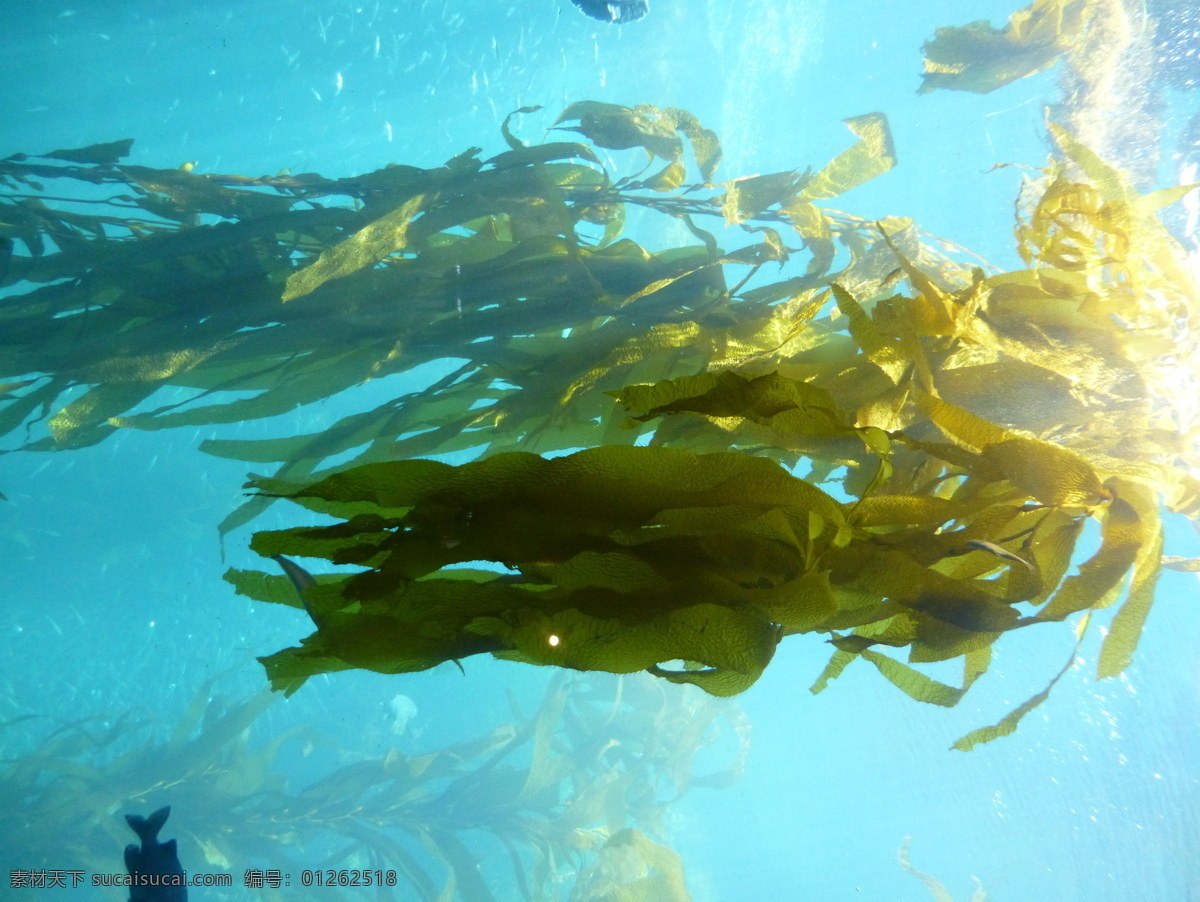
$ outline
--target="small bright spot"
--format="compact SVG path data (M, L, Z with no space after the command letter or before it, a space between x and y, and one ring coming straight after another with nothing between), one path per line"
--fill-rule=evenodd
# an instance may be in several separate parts
M560 644L560 639L558 635L552 634L548 638L548 642L551 647L556 647Z

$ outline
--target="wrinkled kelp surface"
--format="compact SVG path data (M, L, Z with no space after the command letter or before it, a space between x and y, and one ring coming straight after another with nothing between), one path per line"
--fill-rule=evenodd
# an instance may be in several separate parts
M202 450L257 463L281 462L280 475L302 479L331 457L353 451L362 462L470 448L551 450L616 440L619 422L600 390L690 372L740 356L744 349L729 346L728 326L779 297L736 297L725 276L730 266L753 272L790 255L777 231L762 222L792 225L812 251L808 274L781 288L787 297L818 283L833 262L835 237L865 230L864 224L815 206L889 169L895 163L885 118L876 113L846 121L861 140L821 170L739 179L719 188L682 187L689 156L707 183L721 158L717 137L684 111L583 102L566 109L558 121L589 140L524 146L504 127L510 149L483 161L474 147L435 170L398 165L336 181L311 174L250 178L122 165L129 141L2 161L0 286L15 286L0 314L0 433L25 437L20 448L50 450L86 446L123 427L149 429L236 422L280 414L361 383L439 359L461 364L430 387L344 419L326 431L262 442L209 441ZM655 212L690 229L697 243L655 252L622 234L630 210ZM620 178L600 163L602 149L640 148L663 168ZM726 254L696 220L723 215L756 241ZM197 390L188 402L152 403L155 391L168 385ZM101 193L82 208L51 193ZM257 504L225 522L227 530L250 519ZM30 434L31 415L49 434Z
M1196 516L1195 285L1178 248L1153 215L1188 188L1143 195L1065 131L1053 128L1063 155L1021 197L1017 240L1026 269L1003 273L917 265L882 226L869 256L885 254L913 292L892 295L848 272L725 328L725 340L740 339L740 362L613 392L634 430L653 424L652 447L601 447L550 460L515 452L456 467L430 461L395 461L358 467L306 485L262 478L251 485L342 520L336 525L258 533L252 546L264 555L302 555L368 569L324 581L306 595L318 631L301 646L265 659L275 687L291 691L311 674L354 666L401 673L484 651L531 663L623 672L640 669L722 695L742 691L763 672L781 636L807 631L827 635L836 649L816 691L861 657L916 700L951 706L990 665L992 644L1006 632L1120 604L1098 658L1101 678L1127 667L1154 595L1162 548L1161 507ZM231 573L240 589L260 599L296 604L283 579ZM960 749L1005 734L1047 695L1044 691L997 724L961 739ZM961 685L932 680L912 664L962 660ZM1099 525L1100 547L1071 573L1076 547L1089 521ZM485 560L508 571L450 569ZM779 301L787 290L767 285L758 290ZM777 464L802 465L797 476Z
M240 702L213 693L206 683L179 723L165 733L134 711L110 721L95 718L59 726L31 753L0 767L0 824L9 860L31 870L49 868L113 874L128 836L121 812L170 802L181 859L189 872L228 873L235 889L193 888L204 899L246 898L249 891L264 899L457 899L479 902L508 898L548 900L688 899L681 861L660 838L667 806L693 786L728 786L740 777L748 749L749 725L736 707L662 688L645 677L614 682L569 676L552 680L539 709L528 715L513 705L513 720L445 749L409 754L396 749L373 755L341 747L309 728L297 728L256 743L256 723L271 702L269 693ZM366 890L302 885L301 871L319 869L395 870L396 885ZM251 869L289 874L290 886L245 890L242 877ZM281 776L296 753L321 763L303 786ZM697 773L696 757L719 742L718 769ZM46 890L11 888L9 898L33 898ZM2 726L12 732L36 721L25 718Z
M1062 55L1077 43L1097 10L1093 0L1037 0L1014 12L1003 29L996 29L986 20L978 20L963 26L937 28L935 39L924 44L925 68L920 94L942 89L987 93L1021 78L1038 73L1054 65Z
M258 533L252 546L263 554L319 557L360 571L322 577L299 599L285 579L241 570L227 577L245 595L307 608L318 630L301 645L266 659L274 686L292 692L310 675L353 667L403 673L484 652L526 662L623 673L639 670L727 695L753 684L786 634L818 633L836 648L814 691L862 658L915 699L950 706L989 668L992 644L1006 632L1119 605L1098 660L1101 677L1122 672L1135 649L1161 567L1161 509L1197 516L1197 286L1182 253L1155 216L1189 188L1144 194L1065 129L1050 127L1060 152L1018 198L1017 248L1026 268L997 273L924 239L907 219L867 223L818 206L895 164L886 122L879 114L846 120L860 141L816 173L792 171L712 183L721 150L716 136L684 111L578 102L558 119L590 142L523 146L504 125L510 150L481 163L474 149L433 171L394 166L356 179L210 177L118 165L125 144L2 162L7 182L38 192L49 177L126 186L120 236L107 218L56 210L32 193L12 196L9 235L29 252L8 257L9 282L40 285L8 301L0 370L9 373L5 429L45 417L50 434L25 443L35 450L91 443L117 428L213 423L264 416L433 359L462 361L447 377L313 434L263 441L206 441L205 451L282 466L224 526L235 527L278 496L338 518L334 525ZM633 239L633 220L677 222L697 243L655 252ZM601 162L604 150L641 148L647 169L619 179ZM192 402L129 412L164 384L200 388ZM961 749L1011 731L1044 691L999 723L962 738ZM962 660L960 685L938 682L912 665ZM1099 548L1072 572L1072 559L1089 523L1099 528ZM481 459L457 468L415 457L471 450ZM589 448L551 460L535 454ZM86 391L56 408L67 389Z

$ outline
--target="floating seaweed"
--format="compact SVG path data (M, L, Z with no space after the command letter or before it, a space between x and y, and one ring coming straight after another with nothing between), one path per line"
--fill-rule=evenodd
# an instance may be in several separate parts
M247 871L291 874L286 893L268 883L256 892L263 899L347 899L364 897L337 885L303 886L301 872L331 869L395 870L396 884L369 888L371 898L492 900L498 898L601 900L623 898L688 899L679 857L661 841L667 806L693 786L725 786L739 779L748 749L749 727L741 712L703 697L666 693L646 677L619 681L557 677L551 680L539 710L527 716L514 705L514 721L448 748L415 755L392 749L380 757L340 748L311 728L296 728L254 743L258 718L271 703L270 692L241 702L210 696L211 682L203 687L182 719L166 737L131 713L108 724L96 719L62 725L32 753L2 765L0 787L7 802L0 814L8 861L23 870L55 869L113 873L128 836L120 812L171 802L180 857L190 871L227 872L239 888ZM298 788L279 773L290 751L331 762L317 779ZM696 756L719 740L730 759L714 772L695 774ZM221 888L205 887L205 899L224 899Z
M352 667L404 673L484 651L519 662L624 672L641 669L721 695L740 693L758 678L786 634L823 633L836 649L814 692L862 658L915 700L953 706L990 665L992 644L1007 632L1121 604L1099 653L1098 676L1119 675L1129 663L1154 596L1163 542L1160 505L1195 518L1200 511L1196 287L1179 248L1153 214L1188 188L1144 195L1061 128L1051 128L1064 156L1086 181L1054 162L1022 198L1017 247L1028 269L990 275L976 268L960 283L917 265L882 228L882 245L914 294L887 296L847 280L802 293L725 333L738 347L739 363L613 391L635 429L656 424L649 448L607 445L551 459L514 451L455 467L429 460L398 460L354 467L311 483L256 478L250 487L338 518L334 525L256 533L251 547L263 555L300 555L366 569L324 578L304 596L318 630L301 646L264 659L274 687L292 692L310 675ZM298 605L283 577L231 571L237 589L262 600ZM1049 686L996 725L972 732L955 745L963 750L1008 732L1048 694ZM962 659L962 686L939 683L911 665ZM1100 524L1100 549L1069 574L1077 543L1088 521ZM803 461L810 470L802 479L779 466ZM908 664L882 652L906 649ZM493 569L457 569L484 561Z
M824 281L839 237L857 252L878 240L866 223L816 206L892 167L895 159L885 118L877 113L846 120L860 140L820 171L736 179L723 187L684 186L686 146L704 182L710 182L722 155L715 135L685 111L584 102L568 106L557 123L589 140L525 146L503 125L509 149L484 161L474 147L435 169L395 166L336 181L312 174L251 178L122 165L129 141L0 161L0 181L7 185L0 235L8 240L2 285L15 287L4 303L0 350L0 435L44 423L48 432L20 444L27 450L60 450L95 444L119 428L158 429L245 421L284 413L360 384L437 360L460 361L454 371L426 388L345 418L321 433L258 441L210 440L200 446L208 453L259 463L280 461L279 475L303 479L332 457L349 454L360 463L470 448L549 450L592 444L601 418L603 440L633 443L601 393L632 380L664 378L727 362L729 324L766 313L775 296L742 292L751 276L791 255L774 226L789 225L813 251L808 273L779 288L787 296ZM626 209L641 209L687 226L698 242L654 252L626 236ZM601 165L597 149L631 149L666 163L660 172L619 177ZM702 216L727 221L755 242L727 253L697 222ZM102 194L103 213L83 212L45 187L62 182ZM153 393L166 385L195 390L189 399L151 407ZM261 510L260 500L225 521L226 532ZM732 289L725 278L731 266L749 270Z
M1021 78L1035 74L1053 66L1061 56L1079 41L1096 9L1094 0L1037 0L1014 12L1003 29L996 29L986 20L977 20L965 26L937 28L935 38L924 45L925 64L919 94L941 89L988 93Z
M470 357L446 377L317 433L256 442L206 441L207 452L282 465L222 527L231 530L280 496L339 518L334 526L258 533L252 546L263 554L313 556L365 570L321 577L305 599L318 629L302 646L267 659L273 684L292 692L311 674L356 667L403 673L486 651L530 663L653 674L730 695L754 683L785 634L820 633L837 649L815 690L862 658L915 699L951 706L989 667L992 644L1006 632L1120 604L1098 659L1102 678L1127 667L1153 600L1162 547L1161 509L1198 515L1196 282L1180 250L1155 217L1189 187L1144 194L1066 129L1050 126L1060 153L1018 199L1017 244L1026 269L996 273L941 252L905 219L867 223L817 206L895 164L886 121L877 114L846 120L860 141L816 173L792 171L711 184L721 153L716 136L683 110L573 103L557 122L590 142L523 146L503 124L510 149L482 163L473 149L434 171L395 166L352 179L211 177L116 164L128 142L0 162L0 175L33 193L8 199L5 229L28 253L8 258L9 280L43 285L6 302L0 373L7 376L0 426L10 433L39 409L52 434L25 443L37 450L97 442L117 427L160 428L262 417L431 360ZM37 178L125 185L125 219L49 209ZM681 222L700 243L652 253L625 234L628 208ZM228 579L254 598L300 605L284 578L236 571ZM165 384L194 386L209 403L126 412ZM644 170L618 179L599 163L599 149L644 151ZM910 665L963 659L961 687L937 682ZM1089 522L1100 525L1100 550L1069 574L1077 541ZM1008 733L1044 692L958 747ZM770 282L772 268L797 264L784 233L804 242L804 272ZM701 217L723 220L722 238L756 236L756 243L726 252ZM481 459L457 469L415 457L471 450ZM688 147L702 182L686 187ZM90 386L51 415L60 393ZM254 396L227 402L216 393L236 389ZM591 449L550 461L534 453ZM907 649L908 664L882 652Z

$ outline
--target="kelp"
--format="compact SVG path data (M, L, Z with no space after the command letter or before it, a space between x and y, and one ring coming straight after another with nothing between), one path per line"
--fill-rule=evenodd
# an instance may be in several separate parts
M606 445L551 459L514 451L456 467L427 460L398 460L354 467L312 482L257 478L250 487L336 518L333 525L257 533L251 547L263 555L303 555L361 569L328 576L305 596L318 630L300 646L263 659L275 687L291 692L310 675L354 666L400 673L483 652L533 664L627 672L638 668L721 695L744 691L767 666L781 637L801 633L824 635L835 649L815 692L860 658L917 701L952 706L990 667L992 645L1008 632L1117 606L1099 653L1098 677L1114 676L1128 667L1154 597L1163 543L1160 509L1200 515L1196 285L1179 248L1153 215L1186 189L1139 195L1118 172L1056 126L1062 157L1024 190L1016 238L1027 269L992 274L918 265L905 249L912 237L879 227L880 242L859 263L885 253L912 293L888 295L883 280L844 278L773 305L768 316L729 327L738 362L613 391L633 435L653 425L649 447ZM238 589L264 600L300 605L283 578L231 572ZM973 732L955 746L964 749L1007 733L1047 696L1049 687L994 726ZM960 685L934 680L915 665L961 660ZM1082 537L1098 528L1100 547L1071 571Z
M39 410L53 433L24 447L71 447L121 426L161 427L261 417L421 363L455 360L447 376L313 434L262 441L206 441L204 451L280 467L222 527L228 531L280 496L336 515L342 522L320 529L259 533L253 546L266 555L316 556L364 570L321 577L307 602L318 630L303 646L268 659L274 684L291 692L311 674L359 666L400 673L488 651L528 662L624 672L641 669L727 695L753 684L783 635L816 632L836 648L816 691L861 657L915 699L950 706L989 668L992 644L1006 632L1119 605L1098 659L1101 677L1126 668L1152 604L1162 548L1161 507L1195 517L1200 506L1196 441L1197 285L1182 252L1155 217L1188 188L1143 194L1067 129L1052 127L1060 154L1018 199L1017 247L1026 268L1000 273L938 248L905 219L864 222L817 205L894 165L887 122L877 114L846 120L860 141L816 173L796 170L711 184L720 143L682 111L582 102L557 121L593 142L522 145L504 123L509 150L482 162L474 149L431 171L398 166L343 181L308 175L243 180L117 165L118 145L77 154L94 162L3 160L5 179L36 192L37 177L128 185L126 235L109 237L110 222L21 197L6 206L9 237L27 250L8 267L41 287L6 301L8 352L2 423L10 432ZM651 252L626 230L630 207L680 223L698 244ZM160 386L192 384L212 403L125 413ZM615 178L596 150L642 150L667 169ZM233 572L235 586L255 597L301 605L283 578ZM913 665L962 659L961 686L936 681ZM482 459L457 470L413 458L470 451ZM689 146L705 184L672 187ZM1073 556L1084 532L1099 530L1100 548L1072 573ZM91 386L55 412L61 390ZM232 271L254 299L228 292ZM1000 736L1031 704L990 729ZM700 228L706 216L725 223L719 234ZM591 448L553 461L531 455ZM221 391L237 388L253 395L229 402ZM765 500L752 484L778 489Z
M549 460L524 452L501 454L458 467L420 460L365 465L287 495L291 500L347 520L334 526L256 533L251 548L263 554L316 556L372 569L310 587L303 595L319 630L302 645L264 660L273 687L290 692L315 673L355 666L395 673L422 669L483 651L530 663L623 673L646 670L674 681L696 683L715 695L732 695L748 687L768 664L779 638L777 623L798 630L820 624L834 607L826 586L804 577L804 557L814 558L847 529L840 506L821 491L789 476L770 460L732 453L702 456L665 448L603 447ZM238 590L261 600L288 600L281 576L272 585L250 574L229 574ZM516 570L515 574L447 568L482 560ZM669 672L658 665L679 657L704 667Z
M57 869L117 873L128 832L120 813L170 803L180 857L188 871L228 874L231 886L192 890L206 899L407 899L482 902L500 898L559 900L670 899L689 899L679 858L662 840L667 807L693 786L725 786L739 779L748 749L749 727L741 712L702 696L666 693L648 678L607 681L559 676L550 681L539 709L526 714L513 702L513 720L442 749L410 754L397 748L371 753L340 746L308 726L265 735L262 715L271 702L270 693L239 701L214 693L206 682L178 723L168 730L134 712L113 719L93 718L56 727L30 754L0 764L1 822L9 862L27 871ZM301 881L301 871L395 871L395 880L357 891L336 885L310 886ZM718 741L729 759L715 770L696 773L696 757ZM250 887L243 882L252 871L288 874L289 885ZM297 754L307 758L302 786L282 775ZM12 886L8 898L32 898L39 890Z
M986 20L978 20L963 26L937 28L935 38L924 45L924 72L918 94L941 89L988 93L1012 82L1048 69L1079 40L1095 11L1094 0L1035 0L1030 5L1014 12L1003 29L996 29Z
M312 173L252 178L124 165L130 142L0 161L0 234L8 246L0 320L0 434L25 435L21 449L60 450L95 444L119 428L157 429L239 422L283 414L360 384L438 361L455 361L449 375L315 432L261 441L209 440L204 451L257 463L279 462L279 476L304 479L334 456L360 463L471 448L550 450L588 445L597 418L612 417L603 390L729 362L728 325L768 315L774 294L742 290L764 266L793 256L776 227L789 227L811 250L807 275L780 288L786 295L827 282L839 240L857 255L879 240L865 223L816 205L889 169L895 162L885 118L877 113L847 121L860 140L821 171L683 187L685 139L703 181L710 182L722 154L716 136L685 111L584 102L567 107L557 125L583 134L591 143L555 141L526 147L504 122L507 150L483 160L475 147L432 169L393 165L359 176L331 180ZM625 218L633 207L683 225L697 238L694 245L656 250L636 240ZM619 176L601 163L598 149L638 147L668 164L657 176ZM726 251L700 221L728 222L739 247ZM186 400L158 401L154 393L167 387L189 390ZM607 440L634 441L610 421ZM225 523L228 531L259 508L251 506ZM731 286L728 270L745 271Z
M944 885L934 877L914 867L911 863L909 857L909 849L912 837L906 837L898 854L898 859L902 869L907 873L919 880L929 891L935 902L953 902L953 898ZM988 896L978 878L972 877L976 884L976 888L972 893L969 902L987 902Z

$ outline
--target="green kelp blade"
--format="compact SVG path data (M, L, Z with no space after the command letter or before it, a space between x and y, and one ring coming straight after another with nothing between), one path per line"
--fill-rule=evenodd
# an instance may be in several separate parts
M723 156L723 152L717 134L713 131L702 126L695 116L688 111L676 108L668 108L664 112L673 122L676 129L687 137L691 143L698 168L705 183L710 183Z
M523 452L511 452L457 466L426 460L398 461L364 465L288 493L298 503L309 497L336 502L368 502L382 509L408 508L436 498L438 507L476 507L485 503L512 503L518 498L554 507L570 504L581 525L590 530L597 524L638 526L648 521L658 510L674 507L704 507L732 504L792 505L815 512L837 528L845 523L840 505L822 491L791 476L773 461L731 453L699 455L669 448L604 446L550 459Z
M973 451L979 451L991 444L1002 442L1016 437L1010 431L963 408L929 394L914 386L911 390L914 399L929 418L946 436L958 445Z
M692 902L686 887L683 862L679 854L669 847L653 841L636 828L626 828L613 833L598 853L598 859L594 867L579 877L585 888L579 899L583 902Z
M298 595L295 585L284 575L263 573L258 571L230 568L223 575L223 579L232 585L236 593L256 601L283 605L303 610L304 606ZM345 577L341 574L319 574L312 577L319 584L336 583Z
M351 665L388 673L416 670L484 651L529 663L622 673L645 670L676 682L691 682L716 695L736 694L751 685L766 668L780 637L778 622L796 631L814 628L836 609L828 583L818 572L797 580L810 541L831 541L845 527L841 506L818 489L788 474L772 461L735 454L696 455L667 448L602 447L548 460L526 453L501 454L455 467L428 459L365 465L283 493L316 509L350 516L343 524L256 533L250 547L261 554L316 556L371 569L306 591L320 629L300 647L266 661L274 684L290 690L312 674ZM473 561L495 561L519 572L509 576L469 578L440 568ZM253 583L238 575L246 591L268 595L279 583ZM660 666L676 659L699 666L675 673ZM255 485L276 490L278 480L257 480ZM460 575L456 580L436 577L440 571Z
M1017 437L989 444L982 451L983 460L994 465L1015 485L1031 497L1048 506L1091 507L1111 498L1094 469L1084 458L1064 447L1040 440Z
M1116 600L1124 579L1147 543L1149 525L1142 517L1136 505L1125 498L1118 496L1102 511L1101 542L1100 548L1078 568L1078 572L1068 577L1037 616L1041 620L1061 620L1084 609L1106 606Z
M323 252L315 262L289 276L281 300L286 302L309 294L326 282L347 276L366 267L373 266L389 255L404 248L407 243L407 233L412 221L421 211L426 199L424 195L419 194L410 198L397 208L381 217L335 246Z
M848 330L867 358L882 370L894 384L899 384L909 370L910 362L900 341L884 333L853 295L835 282L831 287L839 311L848 318Z
M70 381L61 377L54 377L37 387L20 395L11 396L0 403L0 436L6 435L27 420L34 411L40 408L44 411L48 411L55 398L69 387Z
M1131 662L1155 596L1155 590L1161 571L1160 561L1164 540L1164 531L1160 520L1156 516L1150 526L1152 538L1143 543L1135 562L1127 598L1114 617L1100 650L1097 665L1097 679L1104 679L1122 674ZM1142 513L1158 513L1152 509Z
M495 636L515 651L497 653L497 657L579 670L633 673L642 669L675 682L692 682L715 696L737 695L755 682L770 661L779 638L777 629L753 609L736 609L716 604L701 604L633 622L588 617L573 609L530 618L529 622L513 630L499 620L479 619L470 628ZM657 666L676 659L698 662L704 669L667 671Z
M915 700L944 707L953 707L959 702L968 687L958 688L950 686L933 679L909 666L886 655L864 648L859 654L874 665L886 679L906 694Z
M746 177L728 182L722 205L722 212L728 225L734 225L755 217L775 204L783 204L794 197L798 189L809 181L810 174L793 171Z
M1088 24L1094 5L1087 0L1036 0L1031 4L1013 13L1004 29L996 29L985 19L960 27L941 27L936 30L936 37L924 45L925 69L919 93L925 93L941 88L979 93L988 93L1011 82L1049 68L1080 36Z
M485 161L484 166L497 170L541 164L563 159L584 159L599 165L601 161L587 145L574 142L552 142L530 146L520 146L495 156ZM558 185L574 184L575 179L560 179L555 180ZM593 170L597 175L601 175L600 170ZM564 171L575 172L574 168Z
M797 198L798 203L836 197L894 168L898 162L887 117L882 113L870 113L842 120L846 125L861 140L841 153L803 184Z
M291 197L226 187L205 176L182 169L160 169L130 165L119 166L121 174L145 190L134 201L150 212L165 218L187 221L202 212L226 218L247 220L259 217L271 217L285 213L293 206Z
M302 642L302 646L284 649L271 655L257 658L264 668L272 689L290 697L312 676L352 669L366 669L385 674L417 672L488 649L479 647L479 642L424 642L414 648L407 631L399 631L389 621L360 618L354 622L364 630L358 635L351 629L339 629L340 623L330 625L333 637L328 642L317 632Z
M315 353L272 366L259 358L245 357L236 365L237 352L226 356L251 379L257 377L259 391L254 396L221 403L197 404L200 398L214 396L217 391L243 391L243 380L233 374L228 382L189 399L187 408L176 412L177 403L140 414L110 418L111 424L118 427L154 430L190 425L206 425L246 421L284 414L385 374L388 364L396 355L395 345L386 341L330 355ZM294 443L295 436L280 439L260 441L259 446ZM286 460L288 456L275 456L267 460Z
M860 140L836 157L817 173L792 171L736 179L727 183L721 209L727 224L735 224L755 218L777 203L791 219L798 233L808 238L820 238L829 236L827 223L819 210L812 205L812 201L836 197L892 169L896 164L896 155L887 118L883 113L873 113L842 120Z
M950 748L970 752L976 745L1009 735L1014 732L1025 715L1046 701L1052 689L1074 664L1090 621L1091 614L1086 614L1076 627L1077 640L1068 659L1061 669L1050 681L1045 688L1023 703L992 726L977 729L970 732L956 741Z
M663 192L673 191L683 185L686 177L686 168L682 163L674 161L656 173L635 183L637 187Z
M130 138L117 141L94 144L81 148L56 150L40 156L52 159L60 160L74 163L107 166L115 165L119 160L130 154L135 139Z
M425 843L451 868L455 878L457 893L456 898L461 898L465 902L496 902L496 898L482 876L479 860L455 834L447 830L431 828L423 830Z
M784 436L791 434L824 437L848 437L858 434L846 413L839 409L828 391L812 383L789 379L775 372L758 376L724 370L657 382L652 385L632 385L611 394L630 412L633 419L643 422L676 413L695 413L717 420L731 418L745 419L766 427Z
M501 125L501 132L504 139L511 149L517 150L525 147L526 145L514 135L510 128L510 124L514 117L531 113L536 112L542 109L542 105L528 105L519 108L511 112L506 116Z
M351 821L347 817L343 830L361 842L361 848L369 849L396 870L403 877L421 902L438 902L445 897L440 896L433 880L422 863L400 842L394 839L382 830L371 829ZM449 897L446 902L452 902L453 897Z
M874 494L855 502L847 515L848 520L853 526L868 527L910 525L923 525L930 526L943 524L969 513L978 507L980 503L970 504L959 502L933 495L896 495Z
M116 428L110 424L110 419L150 396L159 386L155 382L143 383L103 383L96 386L58 411L48 422L55 447L61 449L76 449L93 445L103 440Z
M556 735L563 711L567 704L569 695L562 672L553 675L547 685L540 708L527 728L533 735L533 746L529 768L518 797L522 802L530 802L538 797L547 789L562 779L561 767L565 762L554 754Z
M682 145L672 117L662 115L663 111L653 106L643 105L631 108L615 104L593 101L579 101L569 105L556 120L556 126L580 132L597 146L612 149L625 149L641 147L651 154L669 161L676 161L682 159ZM568 127L558 124L576 120L580 125Z
M1167 569L1185 572L1200 572L1200 558L1185 558L1177 556L1163 556L1162 561L1162 566Z

